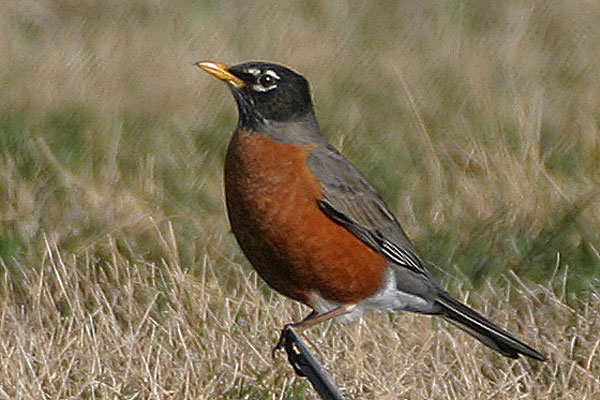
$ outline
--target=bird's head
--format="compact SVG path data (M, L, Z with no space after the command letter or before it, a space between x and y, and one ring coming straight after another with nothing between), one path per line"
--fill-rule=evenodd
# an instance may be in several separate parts
M258 124L265 124L271 122L290 122L300 120L312 114L313 110L308 81L302 76L286 67L276 64L261 62L248 62L229 67L217 62L207 61L194 63L200 68L228 84L237 102L241 125L251 127Z

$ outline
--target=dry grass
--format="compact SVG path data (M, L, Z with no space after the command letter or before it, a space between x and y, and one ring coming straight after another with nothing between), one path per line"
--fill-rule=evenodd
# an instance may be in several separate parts
M599 350L600 208L600 79L600 7L594 2L503 1L389 2L256 2L9 0L0 3L0 52L6 56L0 66L0 353L0 398L314 398L308 385L297 381L283 360L272 361L268 354L282 325L306 313L259 283L228 232L222 200L222 157L236 117L233 102L224 87L190 65L199 58L233 63L253 59L275 60L295 68L311 80L319 119L326 136L360 167L396 211L423 256L441 269L431 267L453 292L552 356L546 364L504 360L452 329L429 318L407 315L367 315L364 322L323 327L309 335L353 398L593 399L600 396Z
M158 264L128 262L115 249L102 262L89 256L62 256L52 241L47 240L43 263L36 269L22 267L19 281L2 281L0 369L0 396L9 399L48 398L201 399L314 398L306 384L295 377L281 355L273 361L268 353L276 338L276 328L306 312L281 297L265 295L264 285L234 261L208 253L192 275L175 260ZM525 289L517 284L503 292L485 291L494 302L479 305L487 314L551 356L545 364L523 360L514 361L503 358L447 325L425 316L372 314L358 323L327 325L308 334L351 398L396 399L501 399L534 398L593 399L600 395L600 313L600 296L597 291L573 308L549 288L541 286ZM172 230L163 235L164 241L177 244ZM498 300L510 297L518 299L512 303Z

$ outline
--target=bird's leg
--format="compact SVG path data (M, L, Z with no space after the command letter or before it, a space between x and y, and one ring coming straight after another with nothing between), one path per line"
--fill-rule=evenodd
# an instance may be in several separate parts
M285 324L281 332L280 336L276 345L272 350L272 358L274 358L276 352L284 347L288 341L286 333L290 328L295 328L296 326L300 326L307 321L308 321L320 315L314 310L301 321L297 323L291 323ZM303 330L301 327L299 331Z
M272 351L273 359L276 351L282 348L285 349L290 363L298 376L308 376L314 370L315 366L318 362L306 347L300 337L302 331L316 324L347 313L351 312L356 304L345 304L323 314L313 311L299 323L285 325L282 331L278 342Z
M273 357L276 352L287 345L288 337L286 334L289 328L294 328L299 333L314 325L348 313L352 311L356 305L354 304L345 304L325 313L320 314L313 310L310 314L301 321L297 323L286 324L282 330L280 337L275 347L273 348L272 353Z

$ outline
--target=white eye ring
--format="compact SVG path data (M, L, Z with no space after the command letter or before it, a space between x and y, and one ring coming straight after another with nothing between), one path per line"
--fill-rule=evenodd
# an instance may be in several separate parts
M276 79L276 80L280 80L281 79L279 75L275 72L272 70L267 70L265 73L265 74L270 76Z
M265 92L273 89L277 87L276 81L281 80L278 74L271 70L267 70L264 74L260 75L257 79L257 84L253 85L253 89L260 92Z

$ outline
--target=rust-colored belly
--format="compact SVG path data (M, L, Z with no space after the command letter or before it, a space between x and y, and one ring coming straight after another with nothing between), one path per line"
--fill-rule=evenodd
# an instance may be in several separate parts
M305 164L305 159L311 147L277 142L261 136L241 131L234 135L228 149L225 167L225 186L228 214L233 232L245 255L262 278L271 286L282 294L311 305L311 294L316 291L326 299L345 303L358 301L376 292L382 281L385 259L381 254L373 250L346 229L328 218L318 207L317 200L320 195L320 185Z

